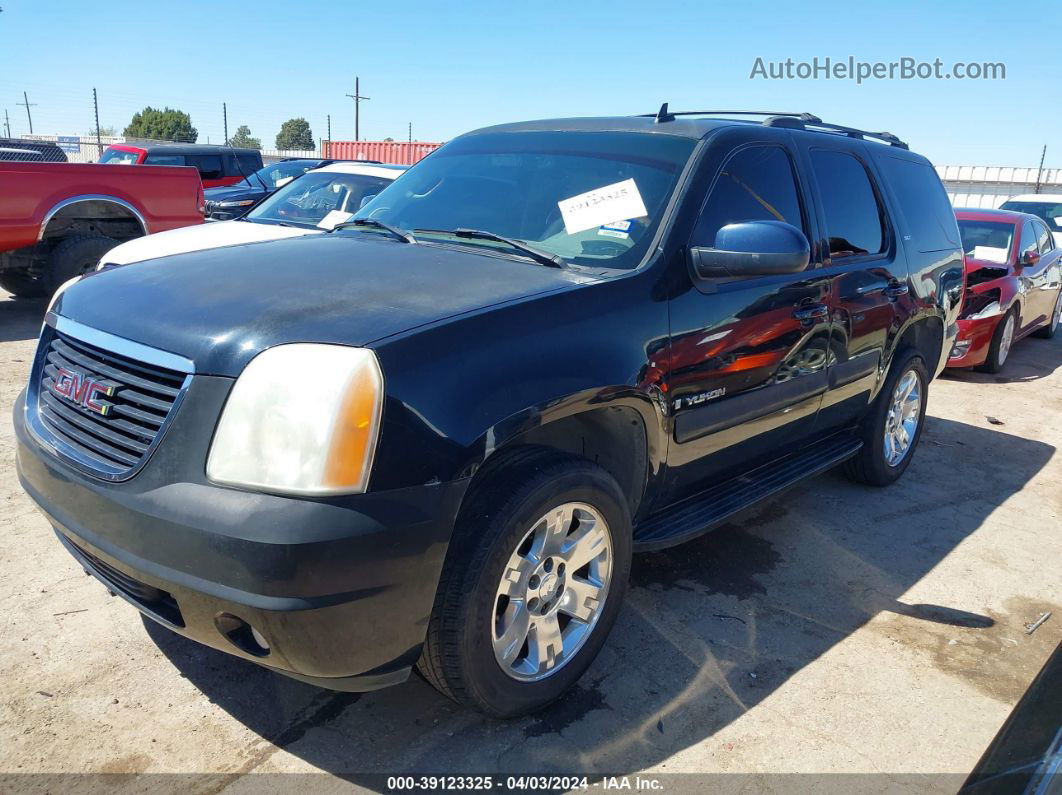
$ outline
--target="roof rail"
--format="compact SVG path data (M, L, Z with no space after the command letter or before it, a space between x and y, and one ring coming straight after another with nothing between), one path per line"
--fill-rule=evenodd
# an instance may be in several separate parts
M863 139L875 139L902 149L909 149L909 145L890 132L875 132L829 123L810 113L727 110L689 111L670 111L665 101L657 113L638 114L642 117L654 117L657 124L672 121L681 116L709 116L713 115L734 116L764 116L763 125L810 131L841 133L848 137Z

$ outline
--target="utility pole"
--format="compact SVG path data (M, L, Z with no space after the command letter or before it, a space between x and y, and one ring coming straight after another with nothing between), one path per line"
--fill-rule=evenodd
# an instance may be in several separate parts
M7 109L5 109L5 119L6 137L10 138L11 136L9 117Z
M1046 143L1043 148L1037 176L1037 179L1034 191L1035 195L1040 193L1043 168L1046 152Z
M355 141L360 140L360 102L369 100L371 98L360 95L359 83L359 79L356 75L355 80L355 90L354 94L345 94L354 100L355 108Z
M29 131L31 135L33 134L32 115L31 117L30 107L38 105L35 103L29 103L27 94L24 90L24 103L16 103L16 104L25 106L27 114L29 125Z
M96 132L98 151L98 156L102 156L103 151L99 121L97 91L95 87L93 89L93 99L96 128Z
M227 104L223 101L223 119L224 139L225 145L229 145L229 138L227 130Z

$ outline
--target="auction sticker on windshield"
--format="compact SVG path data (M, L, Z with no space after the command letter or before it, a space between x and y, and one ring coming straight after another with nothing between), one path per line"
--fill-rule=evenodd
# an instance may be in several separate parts
M618 220L638 218L647 215L646 208L633 178L592 190L560 201L558 205L562 215L566 231L569 235L604 225L611 225Z

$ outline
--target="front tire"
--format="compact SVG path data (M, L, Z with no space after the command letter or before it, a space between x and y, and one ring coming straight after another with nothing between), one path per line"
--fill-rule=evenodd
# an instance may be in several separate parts
M1002 370L1009 356L1017 327L1018 319L1018 313L1016 305L1001 319L993 335L985 362L978 369L984 372L996 374Z
M479 484L474 484L455 530L418 667L428 682L455 701L499 717L514 717L534 712L562 696L582 675L600 651L613 624L626 591L631 559L631 524L626 498L611 475L590 461L546 451L530 450L517 454Z
M863 446L857 454L845 463L845 474L856 482L880 487L890 485L900 478L910 464L922 432L928 396L929 375L924 361L919 353L911 348L898 353L872 409L864 421L861 430Z

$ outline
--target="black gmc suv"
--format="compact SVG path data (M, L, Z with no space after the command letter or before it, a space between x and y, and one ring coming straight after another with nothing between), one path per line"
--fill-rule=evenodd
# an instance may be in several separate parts
M840 464L859 482L885 487L905 472L919 440L930 383L949 357L963 288L961 241L945 192L931 165L894 136L832 125L808 114L671 113L666 107L643 117L568 119L495 126L460 136L412 168L332 232L185 254L96 272L60 292L48 311L30 381L15 407L20 480L80 565L151 618L195 640L325 688L362 691L402 682L415 665L442 693L498 716L520 715L549 703L575 682L602 648L625 595L632 552L682 543L797 481Z

